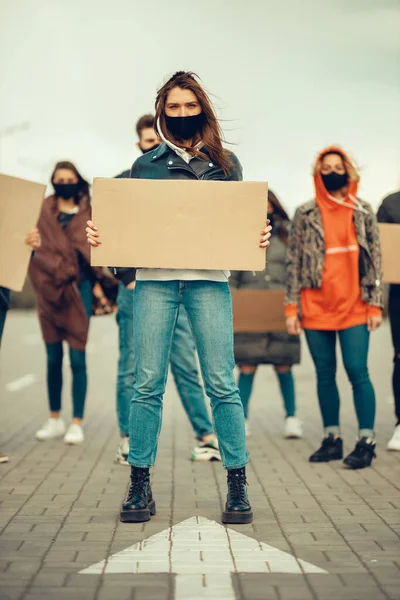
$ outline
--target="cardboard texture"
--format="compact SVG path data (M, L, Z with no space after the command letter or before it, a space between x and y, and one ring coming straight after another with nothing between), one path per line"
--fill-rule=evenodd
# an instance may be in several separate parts
M286 323L284 309L284 290L254 290L250 289L238 290L233 289L232 292L233 314L233 325L235 333L246 332L259 333L277 331L286 331Z
M258 247L260 232L265 226L267 203L267 184L262 182L238 182L166 180L114 179L98 178L94 180L92 216L99 230L102 243L99 247L92 249L91 262L93 266L141 267L148 268L263 270L265 266L265 250Z
M381 223L379 224L382 255L382 261L383 281L387 283L400 283L400 224L389 224Z
M46 187L45 185L5 175L0 173L0 285L9 288L14 291L21 291L25 280L31 254L31 248L25 245L26 235L36 226Z

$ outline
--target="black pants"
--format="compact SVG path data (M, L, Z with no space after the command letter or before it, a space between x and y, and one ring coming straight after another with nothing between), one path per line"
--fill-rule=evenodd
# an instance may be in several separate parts
M400 424L400 284L393 284L390 286L389 299L389 313L394 351L394 366L392 384L393 382L393 391L395 402L395 413L397 421L397 424Z

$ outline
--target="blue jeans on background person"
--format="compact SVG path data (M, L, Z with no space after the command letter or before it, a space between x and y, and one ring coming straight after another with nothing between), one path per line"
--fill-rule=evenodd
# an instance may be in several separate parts
M182 403L185 411L190 421L197 438L200 440L205 436L214 433L214 429L207 410L203 388L199 380L199 375L197 366L196 347L186 311L183 305L180 305L176 322L175 331L172 340L170 354L170 362L171 370Z
M283 400L286 417L295 417L296 407L295 387L293 374L291 368L286 371L278 371L274 368L279 384L281 393ZM245 418L248 419L249 413L249 402L252 392L256 371L247 373L240 372L238 380L238 386L244 410Z
M121 437L129 436L129 417L130 403L132 398L134 378L133 371L133 305L134 289L128 289L120 282L117 300L117 305L118 309L116 317L119 331L119 352L117 378L117 411L119 428Z
M373 437L376 405L374 389L369 377L367 362L370 335L366 325L360 325L338 331L318 330L305 329L305 333L310 352L316 368L318 397L324 426L325 434L333 433L340 434L339 417L340 399L336 381L336 337L339 337L344 366L353 389L354 404L358 420L360 437Z
M47 385L50 411L55 412L59 412L61 408L63 377L62 376L63 350L63 344L61 341L56 343L46 343L47 363ZM70 363L72 374L72 385L73 417L82 419L84 415L87 387L86 353L80 350L69 348ZM87 280L78 283L78 287L83 303L89 320L92 312L92 284Z
M181 401L198 439L202 439L206 435L213 433L213 427L208 414L205 402L203 389L199 381L199 375L197 367L196 349L193 337L185 310L181 305L172 341L170 357L170 366ZM118 311L116 316L119 329L119 352L117 386L117 412L121 438L129 435L129 415L134 383L133 312L134 289L128 289L122 284L120 284L117 301Z
M140 281L136 284L133 309L134 321L134 367L135 381L130 413L130 436L136 443L130 445L128 462L135 467L148 468L154 465L162 421L162 404L168 372L169 357L180 304L184 304L195 339L206 392L211 401L211 406L223 464L228 469L243 468L247 462L244 415L242 404L234 376L233 334L231 294L227 283L198 280L194 281Z

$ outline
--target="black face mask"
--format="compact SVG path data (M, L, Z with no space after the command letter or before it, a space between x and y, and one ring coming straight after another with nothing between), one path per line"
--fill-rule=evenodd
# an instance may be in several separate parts
M324 184L327 191L337 191L347 185L348 181L348 173L339 174L333 171L328 174L322 174L322 179Z
M190 140L200 131L204 121L204 113L192 116L178 117L165 116L166 124L169 130L175 139Z
M80 190L80 183L72 184L62 184L54 183L53 186L55 191L55 195L64 199L68 199L72 197L76 199Z
M158 144L155 144L151 147L147 149L143 149L140 145L140 149L142 153L143 154L147 154L145 153L150 152L156 150L159 146L160 144L156 143Z

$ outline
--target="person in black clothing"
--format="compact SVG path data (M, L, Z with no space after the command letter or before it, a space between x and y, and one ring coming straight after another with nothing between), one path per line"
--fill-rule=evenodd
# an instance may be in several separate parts
M389 314L394 352L394 366L392 379L393 391L395 403L396 426L392 437L389 441L387 445L388 450L400 451L400 284L391 284L389 292ZM381 204L378 211L377 216L379 222L384 223L400 224L400 190L386 197Z

